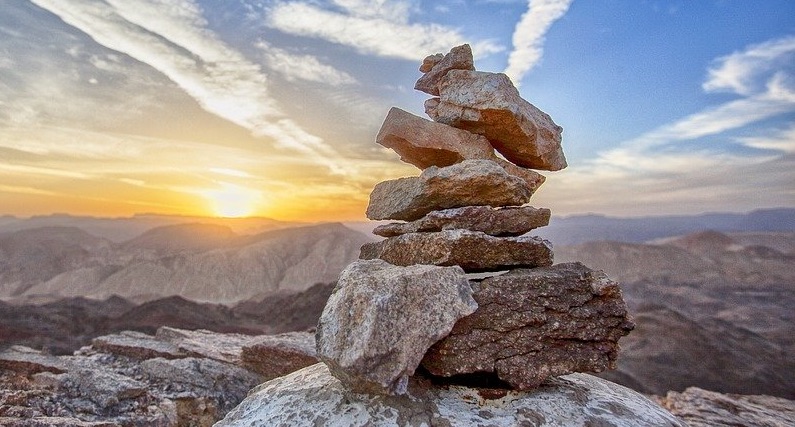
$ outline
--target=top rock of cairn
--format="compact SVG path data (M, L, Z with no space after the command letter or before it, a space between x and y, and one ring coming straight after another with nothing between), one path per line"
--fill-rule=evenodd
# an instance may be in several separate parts
M548 115L523 99L506 75L475 71L470 47L465 45L425 58L416 88L436 96L425 104L432 121L392 107L375 141L397 152L402 160L423 170L420 175L378 183L371 194L366 216L371 219L408 221L383 225L374 231L388 239L363 246L360 260L345 268L320 319L316 334L318 355L346 389L361 393L404 394L415 371L421 366L426 375L458 381L470 375L508 389L532 390L551 377L577 372L596 372L615 367L619 339L633 329L618 285L603 274L578 263L554 265L550 242L524 234L549 223L550 211L525 205L545 178L532 169L558 170L567 166L561 147L561 130ZM477 280L468 273L480 273Z

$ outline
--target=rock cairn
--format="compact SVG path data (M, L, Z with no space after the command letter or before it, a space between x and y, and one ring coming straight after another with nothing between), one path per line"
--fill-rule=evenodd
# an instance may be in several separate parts
M598 372L615 368L619 339L633 329L618 285L603 274L578 263L554 264L551 243L526 233L549 224L550 210L526 205L545 178L534 170L560 170L568 165L561 148L561 129L549 116L522 98L506 75L475 71L470 46L454 47L449 54L427 56L419 70L424 73L414 88L435 96L424 103L431 121L392 107L375 141L397 152L402 160L423 170L418 176L380 182L373 190L367 212L369 219L405 221L378 226L373 232L387 239L363 246L360 259L345 269L320 319L316 335L318 356L347 390L360 393L398 395L406 393L410 378L419 367L432 377L447 377L460 384L485 382L520 391L533 390L552 377L578 372Z

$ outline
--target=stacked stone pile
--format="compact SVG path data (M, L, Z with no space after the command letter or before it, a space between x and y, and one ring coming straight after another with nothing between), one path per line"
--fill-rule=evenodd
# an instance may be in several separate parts
M626 388L580 372L599 371L615 366L618 339L632 329L618 284L579 263L554 265L551 243L526 233L548 224L551 211L525 205L545 178L534 170L559 170L567 165L560 147L562 129L540 110L523 100L505 75L474 71L471 49L466 45L454 48L448 55L432 55L423 62L417 88L437 97L425 102L430 121L393 107L387 115L376 141L398 153L402 160L423 170L418 176L382 182L374 187L366 214L371 219L404 221L378 226L373 232L387 239L363 246L360 259L344 269L319 321L316 334L317 355L323 362L260 385L216 426L281 425L312 426L322 425L569 426L601 425L622 426L682 426L680 422L654 402Z
M561 147L561 129L549 116L523 99L506 75L475 71L469 45L453 48L448 55L431 55L423 62L416 88L434 96L424 104L431 121L392 107L375 141L397 152L403 161L421 168L421 175L382 182L373 189L366 215L371 219L405 221L378 226L373 232L387 239L363 246L360 258L343 272L321 318L317 332L318 355L345 387L353 391L382 394L405 394L408 380L420 366L433 376L450 377L459 382L488 377L488 382L516 390L534 390L549 378L575 372L598 372L615 367L619 339L633 329L618 285L603 274L578 263L554 265L551 243L526 233L549 223L550 210L526 205L545 178L535 170L558 170L567 166ZM470 273L481 273L478 280Z

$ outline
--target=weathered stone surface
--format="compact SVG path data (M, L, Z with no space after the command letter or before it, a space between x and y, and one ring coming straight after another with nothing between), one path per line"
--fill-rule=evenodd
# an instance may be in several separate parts
M422 91L435 96L439 96L439 85L440 81L449 71L454 69L467 70L475 70L473 56L471 48L467 43L463 45L452 48L450 52L439 59L438 54L426 57L419 71L426 73L415 83L415 89Z
M419 377L413 377L409 382L406 396L381 396L350 393L328 370L323 364L317 364L261 385L221 421L215 426L222 427L258 425L265 426L287 425L299 427L323 425L356 426L545 426L549 427L588 426L602 426L625 427L650 426L661 427L686 425L658 405L640 394L622 386L585 374L573 374L551 380L535 392L504 391L499 398L489 398L492 390L453 386L438 387Z
M791 425L795 419L795 401L772 396L724 394L708 391L695 387L691 387L682 392L668 392L666 396L658 399L663 406L672 413L685 421L692 427L771 426L784 426Z
M206 330L186 330L168 327L159 327L156 333L156 339L177 347L184 357L188 356L201 357L239 365L241 361L241 353L244 346L253 343L256 338L249 335L226 333L219 333Z
M54 356L43 354L40 351L23 346L13 346L0 352L0 370L7 370L29 375L40 372L46 372L61 373L66 371L66 364L60 359Z
M98 337L92 340L92 347L99 351L115 354L142 360L158 357L169 358L171 359L185 357L188 355L172 344L158 339L150 335L134 331L123 331L117 334L114 334Z
M518 177L524 180L527 186L534 192L545 182L546 177L533 170L518 166L501 158L494 156L491 160L495 162L504 169L505 169L508 174Z
M145 395L149 391L146 383L104 369L76 369L62 375L58 380L66 388L73 388L78 389L89 399L101 407L108 407L116 405L121 401Z
M464 206L485 205L497 207L522 205L530 200L534 190L522 179L509 174L495 162L488 160L466 160L444 168L430 167L425 169L419 177L412 177L386 181L377 184L371 194L366 214L368 218L375 220L384 220L388 219L412 221L420 218L431 211Z
M365 259L382 259L394 265L406 266L418 264L426 264L444 266L460 266L467 272L496 271L519 267L531 268L551 265L553 261L553 252L549 242L538 237L527 236L509 237L496 237L480 232L457 229L438 232L410 233L363 245L360 258Z
M534 229L548 225L551 213L549 209L528 206L520 207L508 207L495 209L487 206L469 206L430 212L419 220L406 223L391 223L378 226L373 230L374 234L384 237L392 237L408 233L423 232L433 232L445 230L462 229L481 232L494 236L515 236L524 234Z
M471 296L471 289L460 267L440 267L425 265L397 267L381 260L352 262L342 273L320 319L316 334L318 356L341 381L352 391L368 393L401 394L405 392L408 379L414 372L425 352L432 344L448 334L457 320L473 312L477 307Z
M549 116L522 98L507 76L503 74L461 70L450 70L440 82L440 99L426 102L426 111L433 120L483 135L488 138L492 145L510 161L522 167L545 170L559 170L565 168L567 164L561 146L561 127L555 124Z
M267 380L282 376L318 362L315 346L315 335L308 332L292 332L270 336L261 336L251 343L242 348L241 358L244 367L260 374Z
M619 286L599 271L594 271L579 263L566 263L544 268L514 270L502 275L488 278L473 286L475 299L480 307L476 312L458 322L448 337L435 344L424 357L422 364L431 374L442 376L472 373L495 373L497 377L517 390L529 390L537 387L548 378L574 372L600 372L606 369L614 369L618 351L618 339L627 334L635 326L629 319Z
M423 169L433 166L442 167L451 165L467 159L489 159L494 157L494 149L485 137L467 131L431 121L417 116L393 106L388 113L376 138L376 143L393 150L401 156L401 160Z
M121 427L121 425L113 422L85 422L75 418L69 417L50 417L46 416L24 419L0 416L0 425L6 427Z

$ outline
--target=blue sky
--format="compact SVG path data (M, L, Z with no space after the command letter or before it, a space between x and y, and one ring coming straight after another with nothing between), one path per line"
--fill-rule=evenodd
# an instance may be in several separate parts
M450 1L372 0L0 0L0 214L28 215L58 212L111 216L148 212L187 214L254 214L286 219L361 219L370 189L378 181L420 173L372 141L389 107L397 106L421 115L426 95L412 90L421 58L465 42L473 45L478 70L508 73L526 99L552 116L564 129L564 147L570 168L551 174L531 203L562 215L592 212L625 216L747 210L795 204L795 1L494 0Z

